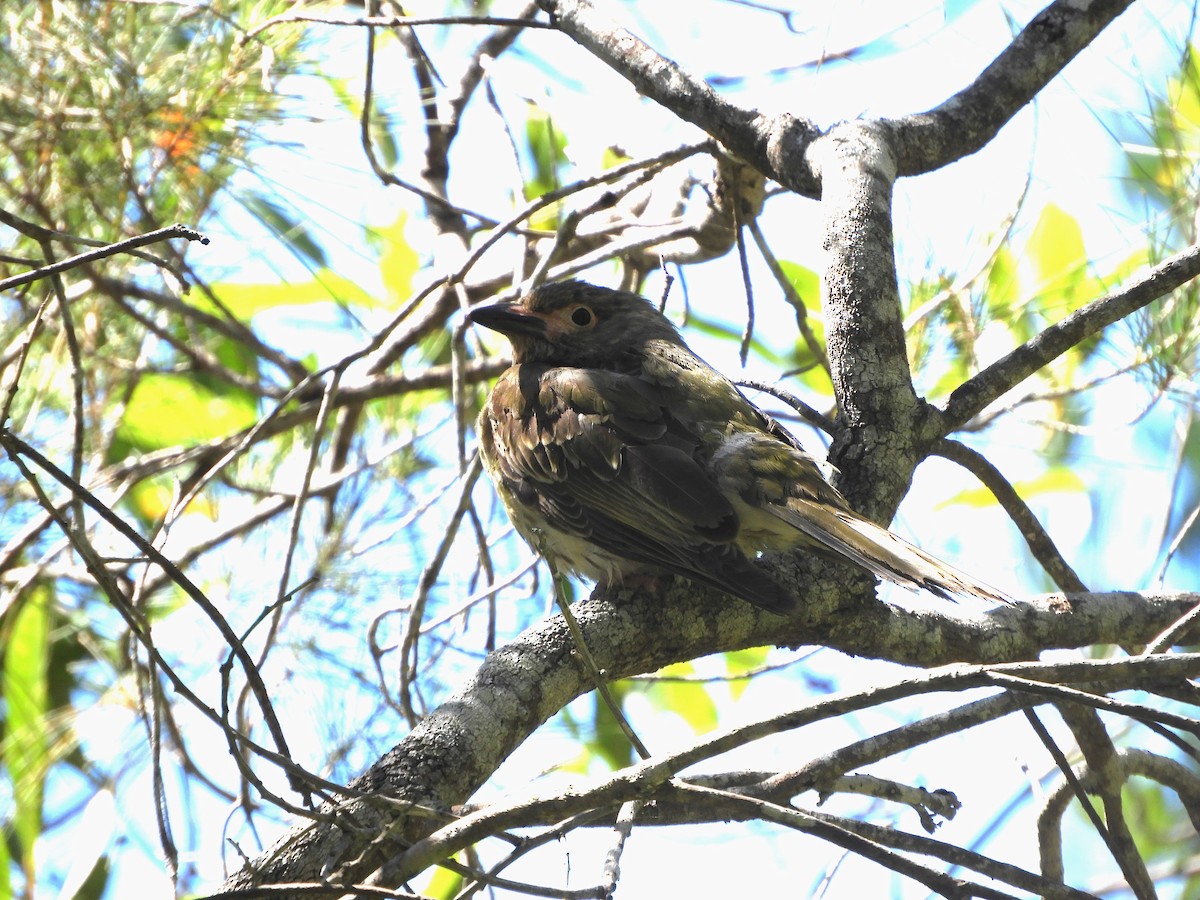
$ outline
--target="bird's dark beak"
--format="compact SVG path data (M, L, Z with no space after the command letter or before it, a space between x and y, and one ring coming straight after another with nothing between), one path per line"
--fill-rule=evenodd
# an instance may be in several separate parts
M545 337L547 333L547 324L543 318L531 313L520 305L509 303L502 303L471 310L467 315L469 321L499 332L509 337L518 336Z

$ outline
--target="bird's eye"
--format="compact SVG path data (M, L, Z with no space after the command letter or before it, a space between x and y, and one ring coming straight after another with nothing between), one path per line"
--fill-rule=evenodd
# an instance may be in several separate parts
M592 311L586 306L578 306L570 312L570 319L573 324L579 327L586 327L591 325L595 322L595 317Z

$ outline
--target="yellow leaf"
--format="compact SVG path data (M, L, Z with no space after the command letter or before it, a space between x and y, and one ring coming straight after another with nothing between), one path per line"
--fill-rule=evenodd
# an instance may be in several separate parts
M1048 493L1075 493L1084 491L1086 486L1080 477L1069 468L1057 466L1032 479L1014 483L1013 487L1021 498L1026 500ZM995 497L988 488L981 486L965 490L941 503L935 508L940 509L956 504L961 504L977 507L987 507L996 504Z

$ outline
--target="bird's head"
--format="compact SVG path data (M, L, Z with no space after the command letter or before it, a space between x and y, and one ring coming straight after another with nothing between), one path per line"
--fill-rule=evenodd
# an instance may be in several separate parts
M645 299L636 294L599 287L584 282L571 280L545 284L516 301L477 308L468 313L469 320L506 335L512 343L514 362L597 368L610 367L629 353L636 353L648 341L658 339L682 345L682 340L673 324Z

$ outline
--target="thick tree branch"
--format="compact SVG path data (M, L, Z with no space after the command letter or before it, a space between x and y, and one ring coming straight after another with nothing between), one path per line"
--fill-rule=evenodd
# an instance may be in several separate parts
M951 395L945 407L941 428L943 435L963 425L1003 394L1080 342L1200 275L1200 243L1168 258L1125 287L1092 302L1049 327L1028 342L986 368L957 388Z
M990 668L954 666L870 690L822 698L765 720L717 732L676 753L643 762L604 777L588 787L569 792L554 791L509 804L484 809L447 824L402 853L398 859L383 861L384 883L392 883L423 870L458 849L502 830L558 820L588 809L649 797L688 767L758 739L803 726L836 715L904 697L944 690L956 690L993 683L997 678L1055 687L1047 682L1070 681L1104 682L1111 689L1122 683L1136 685L1138 678L1150 675L1145 659L1060 664L1020 663ZM1200 655L1155 658L1162 670L1180 673L1200 671ZM355 868L343 876L357 880L366 877L366 873Z
M631 83L638 91L714 137L737 156L785 186L805 196L818 197L821 189L812 171L804 161L804 150L820 133L814 124L786 113L771 117L752 109L741 108L722 97L701 79L691 74L600 13L588 0L538 0L538 5L551 16L553 24Z
M1001 718L1021 708L1047 702L1028 694L1005 692L903 725L889 731L868 737L810 761L794 771L772 775L747 792L783 803L808 789L824 793L826 784L836 777L957 732Z
M576 615L597 664L614 678L640 673L708 653L769 644L826 644L857 655L883 656L918 665L1032 658L1042 649L1148 639L1194 601L1194 596L1099 594L1072 598L1073 610L1023 608L998 610L985 619L958 614L924 615L853 600L842 591L836 616L827 605L840 596L836 584L813 594L814 611L802 619L786 620L680 581L661 595L638 591L609 595L599 591L576 607ZM491 654L467 685L420 723L409 736L353 784L355 788L446 810L464 801L525 738L570 700L591 689L591 681L574 656L574 646L560 616L540 622L508 646ZM314 861L342 860L341 880L360 881L435 823L418 816L397 832L396 809L360 804L345 812L354 827L311 826L287 839L229 882L228 887L312 878ZM1190 657L1164 656L1098 665L1056 666L1026 664L1003 669L1046 680L1102 680L1105 676L1148 677L1130 666L1156 661L1160 666L1187 665ZM913 691L907 683L878 691L843 708L844 698L828 698L790 718L756 725L763 732L879 702ZM923 678L921 690L949 689L991 681L977 670L950 670ZM715 738L669 764L670 772L724 751L725 745ZM575 810L560 804L538 813L557 821ZM727 738L733 747L754 737L744 729ZM637 798L637 792L611 796L615 803Z
M881 123L892 131L891 141L900 176L919 175L970 155L982 148L1071 61L1096 38L1101 31L1132 4L1132 0L1056 0L1041 11L971 85L931 110Z
M909 486L918 457L912 427L920 412L908 362L896 273L892 224L892 190L896 173L894 160L878 128L867 122L849 122L814 143L808 154L823 184L825 266L821 282L823 311L826 318L828 357L840 414L829 456L841 474L839 486L858 510L879 521L889 522Z

